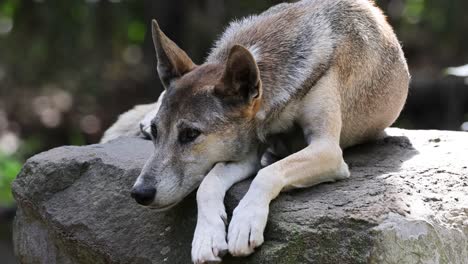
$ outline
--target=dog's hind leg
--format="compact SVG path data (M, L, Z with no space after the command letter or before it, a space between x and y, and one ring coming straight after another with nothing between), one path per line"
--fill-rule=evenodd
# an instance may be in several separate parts
M271 165L261 169L253 181L248 191L234 211L228 232L228 244L230 253L236 256L242 256L251 254L255 248L263 243L263 234L267 221L270 201L276 197L281 191L293 188L302 188L325 182L333 181L349 177L348 167L344 161L339 143L341 126L340 100L333 83L325 79L315 87L313 92L309 93L304 100L304 105L298 117L298 122L303 130L308 146L301 150Z
M197 204L198 210L197 223L192 244L192 259L194 263L207 263L220 262L222 256L227 252L226 233L227 216L225 211L224 200L225 192L234 184L256 173L260 167L258 153L253 153L244 160L239 162L219 163L212 169L204 179L198 189L197 194Z

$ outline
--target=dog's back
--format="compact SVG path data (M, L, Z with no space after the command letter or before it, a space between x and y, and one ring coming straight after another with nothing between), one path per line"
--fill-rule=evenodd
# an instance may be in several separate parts
M378 8L366 0L305 0L292 4L283 4L273 7L262 14L232 23L215 46L204 64L195 65L184 51L166 37L154 20L153 35L158 62L158 73L166 91L150 116L141 126L151 137L156 149L133 186L132 195L138 203L160 209L170 208L198 186L197 196L198 218L192 248L192 259L196 263L221 260L221 252L228 250L234 256L250 255L264 241L263 232L267 222L269 204L281 191L293 188L303 188L326 182L347 179L351 174L343 157L342 148L374 138L398 117L407 95L409 76L402 50L391 28ZM234 183L249 177L253 173L257 174L248 191L233 212L227 235L225 223L226 216L223 201L226 192ZM271 144L260 162L259 155L264 152L265 140ZM137 117L138 110L127 117ZM300 131L302 135L286 136ZM122 123L131 119L123 116Z
M393 123L398 116L406 100L409 78L406 62L398 40L379 9L367 0L305 0L297 3L278 5L257 16L249 17L231 24L217 43L207 59L207 63L221 63L226 61L230 48L237 43L243 45L249 49L257 61L264 89L264 98L262 108L258 115L263 115L267 123L283 123L282 127L288 127L294 117L295 106L299 107L301 101L311 90L315 89L317 82L326 74L334 73L341 106L342 122L340 146L346 147L374 137L384 129Z

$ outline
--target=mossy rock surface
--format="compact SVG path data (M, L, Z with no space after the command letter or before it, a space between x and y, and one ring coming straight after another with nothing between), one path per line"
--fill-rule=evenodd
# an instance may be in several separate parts
M345 151L345 158L350 166L352 175L348 180L316 186L311 188L283 193L271 204L264 245L248 258L224 257L224 263L468 263L468 134L459 132L388 129L388 136L372 143L354 147ZM130 188L153 148L151 142L135 138L122 138L106 144L81 147L63 147L42 153L30 158L13 184L14 197L19 205L14 225L14 240L16 254L20 263L136 263L190 263L190 247L196 220L196 206L193 193L172 210L163 213L140 207L129 196ZM231 212L248 188L250 180L234 185L226 197L227 210Z

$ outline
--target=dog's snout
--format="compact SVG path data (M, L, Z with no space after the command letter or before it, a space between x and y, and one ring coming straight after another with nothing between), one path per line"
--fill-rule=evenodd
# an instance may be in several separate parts
M154 187L146 188L142 188L134 187L131 192L131 197L135 199L137 203L138 203L145 206L149 205L154 201L156 193L156 189Z

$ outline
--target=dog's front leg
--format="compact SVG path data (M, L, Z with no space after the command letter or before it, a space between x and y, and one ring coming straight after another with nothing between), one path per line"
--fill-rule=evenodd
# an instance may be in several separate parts
M324 182L347 178L349 174L348 168L342 158L342 153L338 143L324 139L318 139L304 149L259 171L251 186L246 194L234 211L232 219L229 226L228 234L229 252L235 256L245 256L251 254L255 248L261 245L264 241L263 234L267 221L270 201L276 197L281 191L286 189L306 187L318 184Z
M320 85L304 99L307 103L298 117L298 122L304 133L308 146L297 152L260 170L255 178L246 194L234 211L228 230L228 246L231 254L237 256L243 256L251 254L255 248L263 243L263 234L267 221L270 202L283 190L313 186L320 183L342 179L349 177L349 170L342 156L342 151L339 145L341 129L341 116L339 98L332 86L333 82L325 82L326 85Z
M259 159L257 153L252 153L249 157L240 162L220 163L216 164L215 166L204 179L197 192L197 203L198 211L197 224L192 245L192 259L194 263L220 262L222 257L227 251L228 247L226 241L226 232L227 216L225 211L224 200L225 193L233 184L242 180L252 175L258 171L259 167Z

